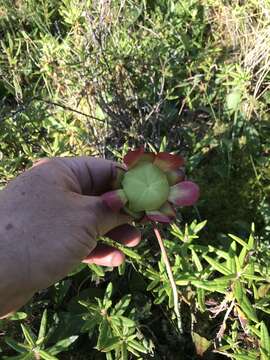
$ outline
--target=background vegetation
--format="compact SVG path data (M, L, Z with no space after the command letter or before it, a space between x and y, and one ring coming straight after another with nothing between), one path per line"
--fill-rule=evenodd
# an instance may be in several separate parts
M188 176L201 186L201 198L196 208L182 210L173 226L163 228L163 235L178 288L184 333L180 333L173 311L172 293L158 246L149 226L142 227L144 241L135 251L127 250L127 262L118 269L81 266L62 281L36 295L31 303L10 319L0 322L0 357L4 359L179 359L257 359L266 360L270 358L270 277L269 256L270 208L269 204L270 184L269 152L270 136L269 110L270 104L270 0L229 1L221 0L83 0L0 0L0 187L41 157L57 156L92 155L121 160L128 149L144 144L151 150L165 149L186 156Z

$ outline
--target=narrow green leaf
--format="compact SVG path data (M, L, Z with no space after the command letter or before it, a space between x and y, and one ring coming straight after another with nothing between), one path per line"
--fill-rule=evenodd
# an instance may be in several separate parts
M217 271L223 274L224 275L230 275L231 273L229 269L223 265L219 263L213 259L206 255L203 255L203 258Z
M195 263L196 267L199 272L203 271L203 267L198 256L194 250L192 249L191 248L192 258L193 262Z
M99 334L96 348L101 351L102 351L102 349L107 347L107 345L112 337L111 331L108 320L105 317L101 323L100 322L99 329Z
M231 357L236 360L256 360L258 359L256 354L251 354L251 350L249 353L235 354L230 354Z
M110 282L107 287L105 291L103 303L104 303L109 300L111 299L112 294L113 290L113 286L111 282Z
M255 311L250 302L240 281L238 280L236 280L233 287L233 293L236 299L239 306L248 318L249 319L255 322L258 322L258 319Z
M23 324L21 324L21 327L25 338L29 345L33 347L35 346L35 340L36 340L30 329L25 325Z
M106 355L106 360L113 360L112 353L110 352L108 352L104 355Z
M247 243L242 239L232 234L228 234L229 236L230 237L242 246L246 248L248 249L246 250L250 250L248 243Z
M127 309L131 301L131 295L129 294L125 294L118 303L117 302L113 309L112 314L121 315L125 314L124 313Z
M128 341L128 346L129 346L142 353L147 353L147 349L140 343L136 340L130 340L132 341Z
M226 266L231 272L232 273L236 273L236 264L235 260L236 254L236 243L237 242L233 241L230 246L229 251L228 250L229 257L226 262Z
M249 237L248 243L248 247L251 251L252 248L253 250L255 246L255 242L254 237L252 232Z
M196 290L197 295L197 299L200 311L203 312L206 310L205 301L205 290L201 288L197 288L197 292Z
M166 287L166 291L168 296L168 304L169 308L173 308L174 304L173 292L171 288L172 287L168 287L167 289Z
M227 275L219 277L216 278L212 280L213 283L218 284L225 284L229 285L230 283L231 282L235 280L237 276L237 274L230 274L232 275Z
M122 342L121 347L121 360L128 360L128 355L127 344L124 342Z
M110 316L110 320L112 325L116 325L120 327L125 327L123 326L130 327L135 327L136 325L136 323L132 320L124 316L120 315L112 315L114 316Z
M67 350L69 346L77 340L78 336L70 336L69 338L63 339L59 341L54 345L48 349L47 348L48 353L52 355L52 356Z
M158 304L157 305L162 303L167 297L167 296L166 292L163 292L163 294L155 298L154 303L154 304Z
M180 275L180 278L177 278L176 283L177 285L182 286L186 286L192 282L192 281L196 281L198 279L194 276L192 276Z
M38 353L42 359L47 360L60 360L56 357L51 355L45 351L43 350L39 350Z
M239 257L239 262L241 269L244 266L246 257L248 253L248 248L246 247L242 247L242 249L240 253L238 259Z
M39 346L42 342L42 338L44 341L46 333L47 319L47 309L45 309L43 313L41 321L38 335L38 340L36 341L40 342L38 344Z
M227 292L227 285L225 284L222 285L218 284L213 283L215 282L207 281L203 281L196 280L191 282L191 284L195 286L211 292L218 292L222 294L226 294Z
M104 344L103 345L105 346L98 348L99 351L104 352L109 352L118 348L120 348L121 341L120 337L116 336L114 337L108 338Z
M95 264L88 264L88 266L90 269L92 271L97 275L101 277L104 277L105 276L105 272L103 268L102 267Z
M9 337L5 337L5 341L7 345L8 345L16 351L20 353L21 353L21 354L26 352L26 350L30 350L32 348L27 345L23 345L23 346L17 342L13 339Z
M150 281L152 282L148 285L146 290L149 291L150 291L156 287L160 282L160 279L156 279L152 281Z
M141 260L141 256L134 251L134 250L129 249L125 247L122 248L121 246L121 251L126 255L133 259L137 260Z
M258 290L258 296L259 298L263 298L266 297L267 293L268 294L270 290L270 284L264 284L260 286Z
M270 338L268 330L264 322L262 321L260 325L260 340L261 360L266 360L270 358Z
M16 313L8 317L8 320L16 321L18 320L22 320L26 318L27 318L27 314L24 312L16 312Z
M136 356L136 358L139 358L140 357L140 353L132 347L128 345L127 347L129 352Z
M195 226L194 233L196 233L196 234L202 230L205 226L207 222L207 220L205 220L199 223Z
M254 334L259 338L260 338L260 331L257 327L257 323L256 326L248 325L247 327L248 331L250 331Z

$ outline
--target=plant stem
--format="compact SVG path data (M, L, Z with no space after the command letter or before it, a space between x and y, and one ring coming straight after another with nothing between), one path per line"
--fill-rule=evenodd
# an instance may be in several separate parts
M178 328L181 335L183 333L181 315L179 309L178 294L176 284L173 275L172 271L167 254L164 244L159 231L156 225L156 224L153 223L153 227L155 235L158 241L161 251L164 263L165 263L166 269L171 286L173 293L174 306L174 310L177 320Z

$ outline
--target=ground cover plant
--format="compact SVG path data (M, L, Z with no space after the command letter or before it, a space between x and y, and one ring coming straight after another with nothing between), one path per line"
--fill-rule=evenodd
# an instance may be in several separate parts
M270 359L270 302L269 245L270 219L269 120L270 1L174 0L110 0L106 1L52 0L0 0L0 187L41 157L87 155L106 157L122 162L126 153L143 145L148 152L168 152L180 155L186 159L186 172L189 180L199 185L201 194L198 204L177 211L175 221L170 225L158 225L166 250L177 289L181 326L174 310L174 294L161 253L150 224L140 224L144 239L136 250L127 249L107 238L99 240L120 248L126 255L126 263L117 269L81 265L59 283L35 295L32 301L9 319L0 321L0 358L7 359L224 359Z

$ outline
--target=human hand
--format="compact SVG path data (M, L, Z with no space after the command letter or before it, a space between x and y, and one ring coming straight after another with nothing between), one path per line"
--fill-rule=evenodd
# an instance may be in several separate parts
M138 230L129 224L131 220L127 215L113 212L106 206L99 195L109 190L116 173L116 164L107 160L88 157L78 158L58 158L41 160L32 168L12 181L0 194L0 317L5 315L17 309L28 301L36 291L47 287L63 278L80 262L92 263L108 266L119 266L124 260L124 254L119 250L97 244L97 237L105 235L127 246L136 246L140 240L140 234Z

